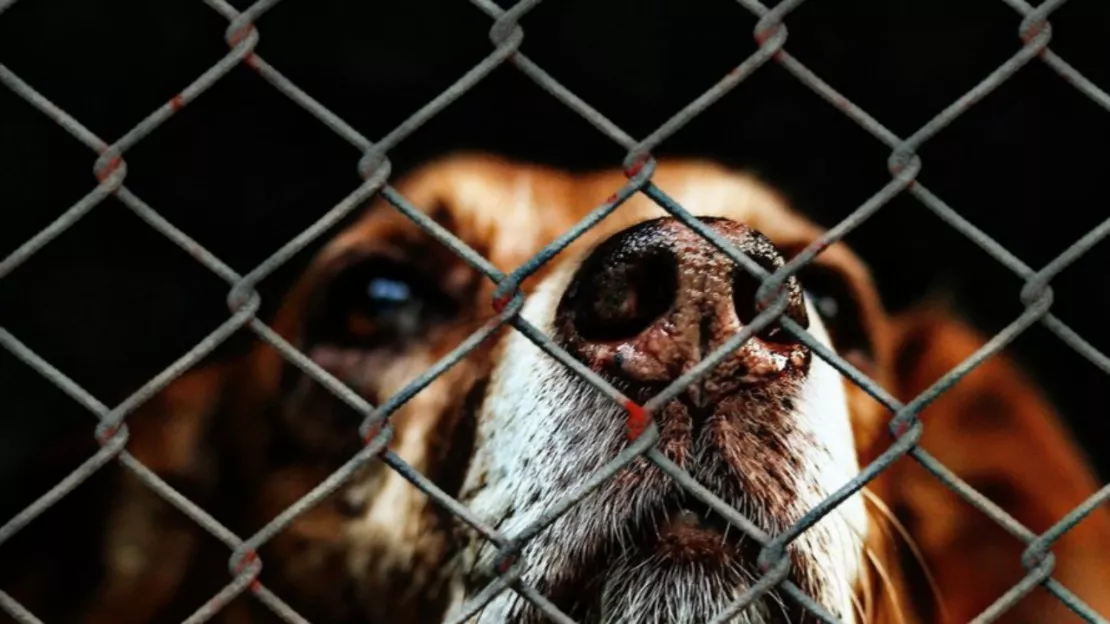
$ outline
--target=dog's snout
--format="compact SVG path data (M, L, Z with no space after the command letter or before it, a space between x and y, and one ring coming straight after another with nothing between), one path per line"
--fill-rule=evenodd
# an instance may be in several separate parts
M755 300L762 280L734 262L709 241L671 217L649 221L617 233L598 245L577 270L558 307L556 324L561 342L594 368L632 383L657 384L673 381L752 323L762 309ZM788 374L806 372L810 352L774 321L729 355L695 392L699 400L716 392L768 382ZM701 220L770 273L783 265L783 259L769 239L747 226L723 218ZM793 277L787 283L787 314L804 327L808 324L802 292Z

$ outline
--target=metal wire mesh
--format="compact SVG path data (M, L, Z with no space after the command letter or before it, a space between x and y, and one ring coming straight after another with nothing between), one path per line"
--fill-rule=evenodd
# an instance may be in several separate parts
M912 135L902 139L817 76L784 49L788 36L784 18L805 0L787 0L770 9L756 0L737 0L759 20L754 32L758 50L648 136L637 140L570 91L519 51L525 35L518 21L541 0L524 0L505 11L489 0L470 0L493 20L489 35L494 50L452 85L378 141L371 141L306 93L253 51L260 37L255 22L278 1L262 0L240 13L223 0L203 0L227 20L227 55L114 142L104 141L1 64L0 82L97 154L93 170L98 186L0 262L1 280L112 194L153 228L229 284L230 317L195 346L117 406L104 405L1 326L0 344L90 411L99 421L95 434L101 450L0 528L1 544L114 459L230 549L230 583L185 621L204 622L246 590L287 622L306 621L257 579L262 566L256 550L301 514L340 487L361 466L380 459L501 549L494 580L456 619L464 622L502 591L515 591L558 623L573 621L520 578L529 564L520 554L525 543L638 456L646 458L764 548L758 561L765 576L715 621L726 621L776 586L825 622L837 620L790 582L785 546L904 455L911 456L946 485L1027 545L1021 561L1028 574L975 619L980 623L994 620L1037 586L1043 586L1087 622L1106 621L1051 576L1054 562L1050 549L1057 539L1110 497L1107 485L1042 535L1033 533L917 446L923 431L917 414L942 393L1032 325L1039 322L1109 375L1110 360L1051 313L1051 279L1110 233L1109 218L1039 270L1024 264L915 179L923 164L916 153L921 146L1036 57L1110 113L1110 97L1048 48L1052 30L1048 17L1064 0L1050 0L1034 8L1022 0L1004 0L1023 17L1018 33L1022 44L1012 57ZM559 348L552 340L518 316L524 299L518 284L637 192L646 195L764 282L757 299L774 301L748 327L650 401L638 406ZM658 435L650 414L776 319L803 343L895 414L889 426L897 442L861 473L783 533L770 536L704 488L654 448ZM391 436L389 415L504 325L510 325L627 410L632 445L523 531L508 536L491 528L386 448ZM349 213L377 194L498 285L493 305L498 315L398 394L376 407L339 382L256 318L260 300L254 286ZM904 191L1026 281L1019 295L1026 310L973 355L908 403L901 403L782 314L787 300L778 293L785 280L833 242L839 241ZM422 213L388 184L391 168L388 151L505 62L512 65L627 151L627 183L606 202L520 267L506 275ZM652 184L652 150L768 62L775 62L890 148L890 182L781 269L770 275ZM365 417L359 431L368 441L362 450L308 494L249 537L236 535L128 453L127 416L241 328L247 328ZM126 153L175 113L200 97L238 64L245 64L363 153L358 166L364 182L317 221L243 276L172 224L126 187ZM0 607L22 623L40 621L7 593L0 592ZM0 1L0 14L15 1Z

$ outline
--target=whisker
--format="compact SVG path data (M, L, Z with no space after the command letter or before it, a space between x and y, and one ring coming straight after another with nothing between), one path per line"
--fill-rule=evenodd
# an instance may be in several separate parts
M870 619L867 611L864 606L864 604L860 602L860 598L854 593L851 596L851 600L854 609L860 619L860 622L869 622Z
M861 581L864 603L863 613L861 614L862 622L867 623L871 622L874 614L875 591L870 574L861 574ZM867 547L862 537L855 531L849 528L849 532L859 540L859 544L861 548L861 570L871 563L867 555Z
M778 608L783 615L785 621L789 621L789 614L785 602L781 596L776 593L772 601Z
M866 556L866 547L865 539L859 530L850 523L846 522L837 522L834 526L852 542L859 546L861 557L858 563L860 567L860 579L863 602L855 592L851 592L850 596L854 609L860 617L860 623L871 623L874 610L874 589L871 583L870 575L863 573L869 562Z
M921 551L919 546L910 534L908 530L897 518L885 503L866 486L861 491L865 499L873 505L896 532L909 549L915 561L919 565L942 616L942 621L949 621L949 616L941 590Z
M902 624L905 624L904 611L899 601L897 592L893 591L893 584L885 567L877 556L875 556L873 550L865 547L865 551L885 587L891 590L886 592L889 597L892 604L897 621Z

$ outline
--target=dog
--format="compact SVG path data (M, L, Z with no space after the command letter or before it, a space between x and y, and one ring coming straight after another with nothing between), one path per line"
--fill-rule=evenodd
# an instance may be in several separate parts
M903 403L912 400L982 346L986 338L943 306L929 301L897 314L887 312L865 263L842 241L828 246L780 287L784 312L652 414L656 451L772 537L786 531L891 447L891 412L784 327L785 317ZM389 451L484 523L510 538L539 521L632 443L628 411L517 330L505 326L432 381L392 413ZM639 192L522 282L520 317L639 407L757 320L760 279ZM244 356L194 367L129 418L131 454L241 535L251 535L364 448L360 413L262 341ZM708 622L760 581L760 544L640 456L524 543L515 560L523 582L575 621L596 624ZM370 405L386 403L503 310L493 281L381 198L324 246L283 301L270 327ZM912 458L902 458L790 542L788 580L839 621L856 624L967 622L983 612L1027 575L1021 559L1027 545L973 506ZM506 566L497 547L393 468L374 460L260 548L263 584L312 622L442 622L458 618ZM1043 533L1098 489L1095 475L1048 400L1010 358L1001 354L984 362L922 410L919 446L1032 532ZM628 171L572 172L470 152L436 160L401 178L394 187L426 216L506 274L524 263L628 184ZM171 622L193 611L225 584L228 550L125 472L119 478L100 540L105 576L77 619L86 622ZM769 273L821 238L823 229L792 209L784 195L755 177L706 160L674 159L657 162L651 180L659 189ZM1110 618L1110 513L1098 508L1052 544L1054 578L1098 613ZM754 624L820 621L778 585L729 621ZM472 614L468 622L530 624L548 620L534 604L509 588ZM1078 618L1039 586L999 617L1002 622L1061 622ZM265 622L274 617L246 593L215 615L219 622Z

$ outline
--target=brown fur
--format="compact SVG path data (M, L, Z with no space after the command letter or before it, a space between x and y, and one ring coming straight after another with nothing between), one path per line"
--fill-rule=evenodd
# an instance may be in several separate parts
M358 413L308 389L304 405L273 405L286 378L311 387L270 346L261 345L237 361L191 370L131 418L130 452L245 537L301 497L359 449ZM1094 477L1054 410L1010 360L998 355L981 366L924 410L922 447L1035 533L1044 531L1097 489ZM1023 577L1020 559L1023 546L910 459L905 457L868 487L905 528L924 559L916 562L910 547L874 505L869 548L875 559L866 582L874 589L870 624L969 621ZM411 556L396 557L370 534L345 533L354 514L364 509L349 490L343 489L296 520L262 549L263 581L313 622L413 622L431 620L448 598L437 572L451 557L455 527L447 513L418 493L407 500L421 520L387 538L414 544ZM580 175L478 155L463 155L432 163L396 183L402 195L505 272L514 269L628 182L619 170ZM271 326L289 343L300 345L302 324L324 285L354 257L367 252L395 254L399 262L422 265L441 277L443 286L466 303L460 318L383 359L352 362L337 354L316 354L323 368L378 406L491 317L493 285L380 198L359 222L334 237L292 290ZM107 575L81 620L88 622L153 622L195 607L192 570L211 539L127 475L119 483L103 545ZM942 308L926 306L892 318L884 310L865 266L841 243L822 251L818 261L849 280L875 353L851 361L904 402L910 400L981 346L986 340ZM393 417L396 435L392 445L417 470L447 490L462 476L448 441L472 436L468 397L501 352L492 339L406 404ZM706 161L661 162L652 180L665 192L677 193L691 184L722 201L776 207L753 211L747 225L763 233L780 248L794 254L821 235L818 228L788 210L783 198L751 179ZM1057 543L1054 577L1106 617L1110 613L1110 512L1099 508ZM888 412L862 390L846 381L861 464L865 465L889 447ZM999 621L1056 623L1075 617L1039 587ZM656 210L649 198L637 195L571 247L578 250L639 221ZM343 564L343 552L358 544L375 564L370 578L352 579ZM363 470L366 487L381 486L391 473L379 464ZM256 621L259 616L240 604L222 614L226 621ZM392 371L371 381L356 376L369 365ZM562 255L523 284L526 291L558 264ZM369 592L371 609L355 610L352 600ZM934 595L926 576L934 577L940 596ZM350 327L371 330L357 317Z

